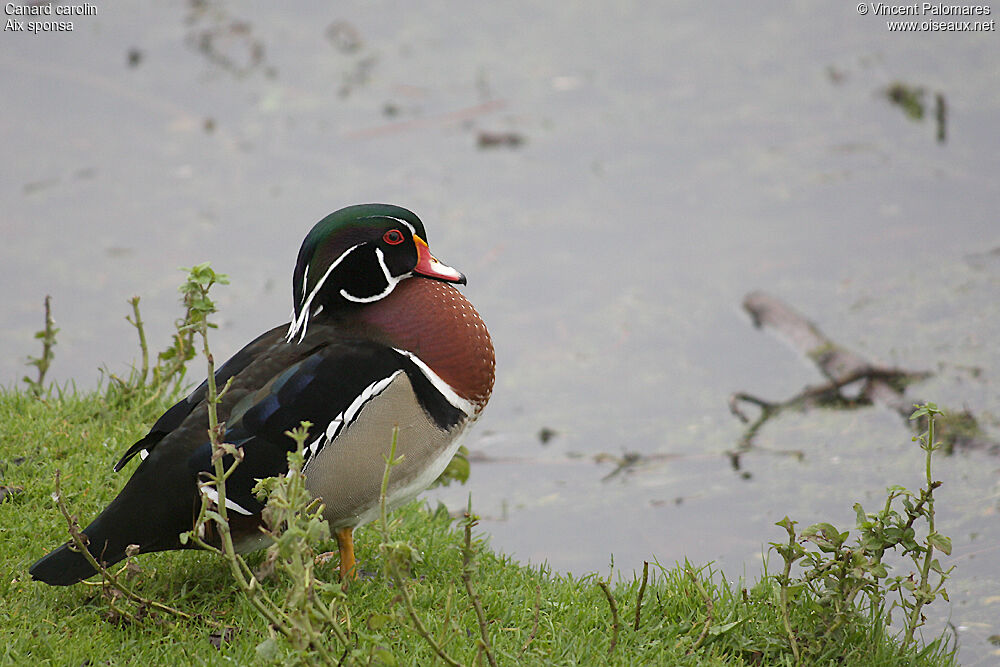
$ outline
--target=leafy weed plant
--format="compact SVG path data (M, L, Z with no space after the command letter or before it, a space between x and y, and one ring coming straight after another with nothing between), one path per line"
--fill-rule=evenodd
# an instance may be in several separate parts
M55 324L51 311L51 296L46 295L44 302L45 320L43 329L36 332L34 337L42 341L42 354L38 357L28 357L27 365L37 367L37 379L33 379L29 376L24 376L23 380L28 386L31 393L37 397L42 395L46 374L54 358L54 348L57 342L56 335L60 330L53 325Z
M910 420L926 419L927 431L913 438L925 453L925 485L915 493L899 485L889 486L885 504L877 512L866 512L860 503L855 503L857 537L849 542L850 531L841 532L830 523L816 523L797 535L794 522L786 516L776 524L787 531L788 542L770 544L784 562L783 572L774 578L779 585L784 626L790 647L797 662L802 658L799 639L788 618L789 602L805 590L810 604L828 623L823 635L832 635L865 612L881 617L884 611L888 623L894 610L901 609L903 613L902 645L907 648L914 643L916 632L927 620L921 610L939 597L947 601L948 595L944 585L952 568L943 569L935 553L951 554L951 540L937 531L935 523L934 492L942 483L932 478L932 456L942 445L935 441L935 422L942 413L933 402L916 406ZM889 575L890 565L884 561L887 552L895 552L912 563L914 569L906 575ZM792 577L792 565L800 561L802 576ZM886 594L893 596L886 611Z

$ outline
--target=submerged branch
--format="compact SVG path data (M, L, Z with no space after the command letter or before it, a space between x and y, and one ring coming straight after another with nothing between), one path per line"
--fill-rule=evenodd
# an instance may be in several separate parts
M923 424L910 423L909 417L915 401L905 395L908 387L931 376L930 372L908 370L885 366L871 361L831 340L812 322L776 297L757 291L746 295L743 305L757 328L767 327L785 339L796 350L811 360L826 380L822 385L804 387L799 393L783 401L769 401L745 392L734 393L729 400L730 411L747 426L732 456L737 457L740 453L756 448L754 440L763 425L784 411L817 408L855 409L879 404L895 412L914 430L923 429ZM1000 453L1000 444L990 441L980 430L974 416L967 412L955 411L958 415L945 437L949 447L986 448L995 453ZM740 404L751 404L759 409L756 419L749 419Z

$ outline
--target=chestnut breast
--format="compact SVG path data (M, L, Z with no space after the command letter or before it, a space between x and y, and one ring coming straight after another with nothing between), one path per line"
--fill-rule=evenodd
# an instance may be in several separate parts
M478 415L489 399L494 385L495 357L492 341L481 317L464 295L448 283L418 277L402 280L386 298L363 307L352 319L360 334L415 354L459 394L474 404Z

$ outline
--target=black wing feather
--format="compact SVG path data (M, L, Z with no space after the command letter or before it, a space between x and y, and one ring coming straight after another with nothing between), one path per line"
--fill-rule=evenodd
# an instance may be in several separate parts
M184 399L173 405L154 423L147 435L132 445L114 466L114 471L118 472L137 454L143 450L150 451L166 436L180 426L195 408L206 399L208 384L206 379ZM246 345L215 372L216 386L221 389L228 381L246 368L261 354L282 338L289 325L285 324L274 328L262 334Z
M233 410L225 440L243 448L244 460L227 482L227 497L252 513L264 507L251 492L258 479L287 473L287 453L295 444L285 433L306 421L312 422L310 440L326 432L330 422L346 411L369 386L400 371L406 372L424 409L441 428L449 429L466 415L451 404L434 387L409 357L387 346L365 341L345 341L329 345L284 371ZM193 473L211 470L211 445L206 442L189 458L189 466Z

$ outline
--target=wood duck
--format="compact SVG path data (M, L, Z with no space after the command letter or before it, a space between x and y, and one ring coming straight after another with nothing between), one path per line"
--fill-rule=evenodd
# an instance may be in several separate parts
M390 508L411 500L439 476L458 448L460 437L478 417L490 397L494 382L495 357L491 339L478 312L452 284L466 284L465 275L437 260L429 251L423 222L409 210L383 203L342 208L319 221L303 240L293 275L293 311L291 321L258 336L216 371L217 386L233 381L219 404L219 419L226 422L225 441L243 448L245 458L227 482L226 502L238 551L248 551L267 543L259 529L262 504L251 491L257 479L287 472L286 453L295 443L284 433L304 420L312 422L303 471L309 491L325 503L325 517L336 537L341 555L340 576L350 576L354 570L353 529L377 517L381 482L394 428L398 427L397 454L404 458L391 472L388 502ZM94 557L109 566L123 559L128 545L138 544L140 553L184 548L178 534L191 530L200 504L197 484L201 471L211 470L205 382L157 419L147 435L130 447L113 468L119 472L137 453L142 459L129 481L107 508L84 530ZM29 568L32 578L53 585L71 585L96 573L82 555L62 545Z

